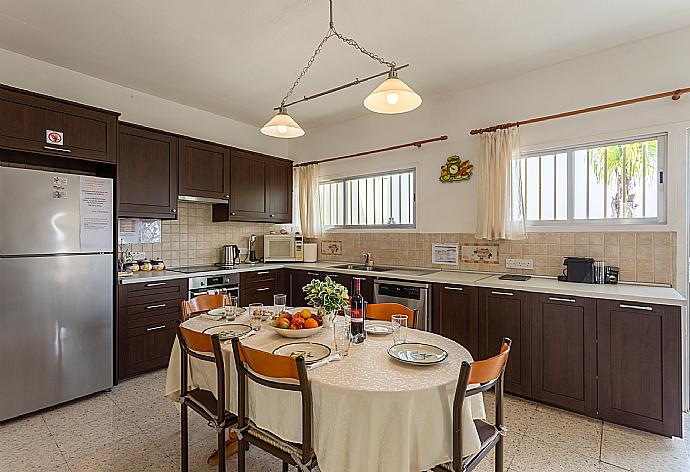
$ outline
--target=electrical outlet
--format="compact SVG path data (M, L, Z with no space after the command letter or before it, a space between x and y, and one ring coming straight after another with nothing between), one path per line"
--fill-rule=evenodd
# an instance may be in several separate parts
M517 269L534 269L534 263L533 259L506 259L505 264L506 268Z
M145 259L145 253L143 252L132 252L132 256L133 260L140 260Z

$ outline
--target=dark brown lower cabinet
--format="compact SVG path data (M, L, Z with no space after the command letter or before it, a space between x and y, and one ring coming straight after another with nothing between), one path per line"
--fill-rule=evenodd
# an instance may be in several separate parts
M595 416L597 412L597 384L596 303L594 299L534 293L532 297L532 398L536 400L583 414Z
M513 342L510 355L505 374L505 388L507 392L527 397L531 396L531 340L530 293L511 290L485 288L480 297L480 317L479 322L481 335L479 349L482 357L488 357L496 355L504 337L510 338Z
M120 285L118 292L118 340L117 345L118 379L122 379L167 366L170 358L170 354L175 336L175 322L180 319L181 303L187 296L188 279L175 279L177 280L155 281Z
M304 270L289 270L286 276L288 295L288 305L295 307L299 307L306 306L305 295L301 288L314 279L321 279L321 273L316 271Z
M455 341L468 349L474 359L479 359L478 338L477 287L442 284L434 284L433 288L432 311L432 327L434 332Z
M599 388L598 392L599 406L599 416L604 420L668 436L680 436L682 415L681 398L681 351L680 308L632 302L597 300L597 321Z
M261 270L253 272L245 272L240 274L240 304L244 306L254 303L261 303L267 306L274 306L274 295L278 293L285 293L284 274L284 269L273 270Z

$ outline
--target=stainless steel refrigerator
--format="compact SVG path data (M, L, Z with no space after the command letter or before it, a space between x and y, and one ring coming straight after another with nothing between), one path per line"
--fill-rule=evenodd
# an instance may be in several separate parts
M114 290L113 249L113 179L4 167L0 167L0 385L0 421L110 388L113 384L113 294Z

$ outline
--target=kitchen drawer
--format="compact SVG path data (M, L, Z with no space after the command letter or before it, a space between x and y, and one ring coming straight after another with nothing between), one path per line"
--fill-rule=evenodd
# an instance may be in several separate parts
M254 287L241 289L240 294L240 304L244 306L248 305L251 303L261 303L267 306L273 306L273 297L277 292L277 286L274 282L269 284L259 285Z
M134 305L120 308L120 314L121 320L126 323L128 329L145 325L165 321L173 321L181 318L181 300L165 300L165 301L150 303L152 304Z
M184 300L187 298L188 286L188 280L184 278L161 281L157 281L153 279L149 282L126 284L120 286L120 295L119 306L125 306L140 305L169 300Z
M268 282L275 281L277 280L279 271L275 269L271 270L267 269L268 270L261 270L253 272L246 272L240 273L240 287L243 288L247 286L252 286L258 284L264 284Z
M175 322L169 321L128 329L121 356L120 379L163 367L168 365L172 346L176 335Z

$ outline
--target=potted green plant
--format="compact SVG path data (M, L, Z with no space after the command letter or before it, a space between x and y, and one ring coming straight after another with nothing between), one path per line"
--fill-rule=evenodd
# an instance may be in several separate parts
M323 309L324 313L323 318L324 326L330 326L337 312L344 308L347 304L349 299L348 292L346 287L333 281L330 277L326 276L323 281L314 279L302 289L305 294L305 299L310 306Z

